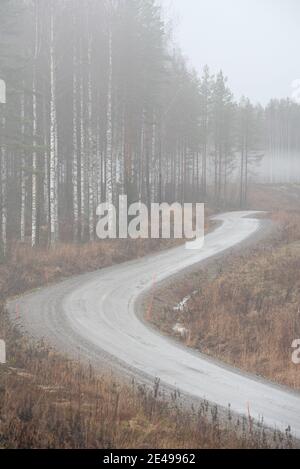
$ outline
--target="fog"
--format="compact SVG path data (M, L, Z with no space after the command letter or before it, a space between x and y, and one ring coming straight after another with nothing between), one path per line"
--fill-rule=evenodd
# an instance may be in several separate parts
M96 0L26 1L13 0L0 4L0 191L0 254L5 257L11 240L30 241L32 246L53 245L60 241L94 241L99 202L112 203L125 193L129 202L144 202L149 208L151 203L204 201L219 209L248 208L250 184L259 181L266 183L299 181L300 143L300 100L282 99L293 96L292 82L300 76L298 49L300 37L298 30L299 4L297 0L136 0L100 1Z
M181 47L183 52L189 59L189 63L199 71L207 63L214 73L221 68L229 78L229 83L237 98L244 94L254 102L265 104L272 98L283 98L290 97L292 93L291 83L300 76L300 58L299 54L300 32L299 24L300 12L300 2L296 0L183 0L163 0L166 14L173 18L174 28L174 36Z
M195 463L195 448L300 448L300 375L295 366L300 364L300 56L300 0L0 0L0 448L96 449L95 463L111 464L137 465L143 461L134 448L146 449L148 463ZM74 453L76 468L87 460Z

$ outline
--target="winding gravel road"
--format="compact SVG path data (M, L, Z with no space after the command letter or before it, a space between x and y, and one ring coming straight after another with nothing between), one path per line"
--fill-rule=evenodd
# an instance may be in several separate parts
M141 304L141 298L158 283L192 266L239 244L259 231L262 221L256 218L249 218L257 212L234 212L220 215L214 218L222 223L217 229L206 236L204 248L197 251L186 250L183 246L178 247L133 261L69 279L51 287L44 288L10 302L9 307L10 315L14 318L17 310L22 325L29 334L38 338L45 337L48 342L60 350L84 359L89 359L94 365L106 359L114 367L152 381L157 377L169 388L176 388L186 395L207 400L225 409L230 403L232 411L242 415L250 414L255 419L263 418L266 425L283 431L290 426L294 435L300 438L300 395L287 389L221 364L166 337L145 324L138 314Z

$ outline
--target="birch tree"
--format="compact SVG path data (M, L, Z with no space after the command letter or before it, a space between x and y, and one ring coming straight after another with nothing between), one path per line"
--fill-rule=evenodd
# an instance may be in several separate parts
M24 91L21 96L21 123L22 145L21 168L21 205L20 228L20 239L23 244L25 242L26 216L26 164L25 141L25 96Z
M4 114L1 120L2 127L1 138L1 230L2 252L4 257L6 256L7 248L7 156L5 138L6 122L6 118Z
M79 207L78 198L79 194L78 187L78 110L78 65L78 61L77 56L78 52L77 47L77 12L76 9L74 13L73 24L74 31L73 46L73 113L73 148L72 171L73 197L73 233L74 241L77 242L78 240L79 216Z
M50 183L50 198L49 202L50 210L50 243L52 247L58 241L58 197L57 190L58 186L57 181L58 173L57 175L58 167L57 142L57 126L56 103L56 94L55 51L54 20L54 2L52 0L50 7L50 177L49 175Z
M91 65L92 43L92 38L90 35L88 42L88 145L89 149L88 166L88 186L89 208L89 240L92 241L94 240L94 197L93 174L94 167L93 150L92 111L92 86Z
M108 40L108 77L107 100L107 107L106 124L107 128L106 133L106 172L105 170L106 178L106 201L112 205L113 199L113 175L112 171L113 167L113 163L112 132L113 132L112 125L112 90L113 82L112 84L113 72L112 49L112 18L109 23Z
M1 241L8 253L9 240L27 242L26 233L31 234L27 244L53 246L59 241L94 241L95 209L100 200L115 204L120 193L127 194L129 202L164 202L207 201L214 207L225 208L226 204L246 206L250 184L260 169L266 182L299 181L300 143L300 105L290 100L274 100L264 108L237 104L222 72L214 78L206 67L201 78L190 67L182 54L170 40L169 32L156 0L71 0L42 2L33 0L24 2L6 2L6 8L0 1L0 78L9 78L9 98L6 105L1 105Z
M33 129L32 131L33 137L32 170L32 230L31 243L33 248L36 244L37 232L37 62L39 51L39 5L37 0L34 0L34 14L35 34L34 43L33 66L32 98L32 107L33 123L32 122Z

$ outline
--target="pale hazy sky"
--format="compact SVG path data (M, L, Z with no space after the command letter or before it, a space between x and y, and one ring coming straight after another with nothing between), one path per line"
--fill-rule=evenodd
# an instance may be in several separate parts
M193 67L200 71L207 62L213 72L223 69L225 74L229 79L229 84L237 98L244 94L255 102L260 101L263 105L272 97L287 97L292 95L292 82L300 77L300 0L162 0L168 15L174 22L174 38Z

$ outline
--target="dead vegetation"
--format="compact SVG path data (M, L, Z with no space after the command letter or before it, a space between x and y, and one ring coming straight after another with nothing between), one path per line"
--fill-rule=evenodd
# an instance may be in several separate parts
M12 245L10 249L10 254L6 263L0 265L0 294L3 300L10 296L20 294L31 289L57 281L62 278L100 269L146 255L150 253L176 245L177 240L153 240L149 239L131 240L119 240L118 239L84 244L58 244L54 249L48 249L40 248L32 249L27 246L19 244Z
M8 364L0 367L0 447L6 448L234 448L289 447L293 445L290 436L275 433L272 442L268 440L263 428L253 429L251 420L243 419L234 423L229 410L227 421L220 418L216 409L212 409L205 403L188 411L183 405L177 393L169 397L162 393L158 383L153 383L153 389L147 389L134 382L123 384L105 371L102 376L96 375L93 369L73 362L49 350L43 343L32 344L16 330L9 321L2 305L0 311L0 337L6 340ZM117 241L79 246L62 245L53 250L33 250L20 246L15 246L7 263L0 267L0 295L2 299L73 274L93 270L126 260L166 247L166 241L154 241Z
M1 306L0 323L0 336L7 342L8 364L0 367L0 447L5 448L237 448L292 447L293 443L289 434L285 435L275 432L270 441L262 427L254 428L250 418L234 421L229 408L226 420L218 415L217 409L212 409L205 401L196 409L192 408L188 411L183 405L178 395L165 396L156 382L150 390L136 383L124 384L105 372L102 376L96 375L92 369L73 362L51 351L43 344L32 344L13 327ZM59 279L63 277L103 267L137 257L166 246L166 242L140 241L117 241L79 246L61 245L51 251L33 250L18 245L12 251L8 263L0 267L0 296L4 298Z
M186 332L180 337L187 345L196 348L205 353L237 367L289 386L295 389L300 389L300 377L298 367L292 363L292 341L300 337L300 212L278 212L273 215L273 219L279 226L276 236L251 250L234 256L230 255L217 265L190 276L182 283L173 285L172 290L169 294L169 306L163 309L157 305L153 310L152 322L168 333L175 334L173 325L180 324ZM179 302L191 292L195 292L181 308L174 308L174 298ZM166 302L166 291L160 293Z
M299 210L300 190L300 184L254 184L249 187L249 194L248 207L255 210L268 210L274 212L279 210L284 211Z
M83 244L61 243L50 249L43 247L33 249L26 244L16 243L10 245L7 260L0 265L0 300L4 301L8 297L20 294L35 288L52 283L66 277L93 271L141 257L165 249L177 246L183 242L179 239L127 239L104 240ZM213 213L210 208L206 208L205 227L206 232L214 225L208 218Z
M8 321L2 308L0 328L5 337L8 347L9 364L0 367L0 447L5 448L183 448L239 448L292 447L293 443L290 434L274 433L271 442L262 427L254 428L251 421L245 418L235 423L229 409L226 421L219 417L217 409L211 409L205 401L197 409L191 408L189 412L183 405L177 393L167 397L161 390L157 381L151 390L139 385L133 381L129 384L120 383L106 373L98 377L92 369L70 361L46 349L43 344L33 346L17 333Z

